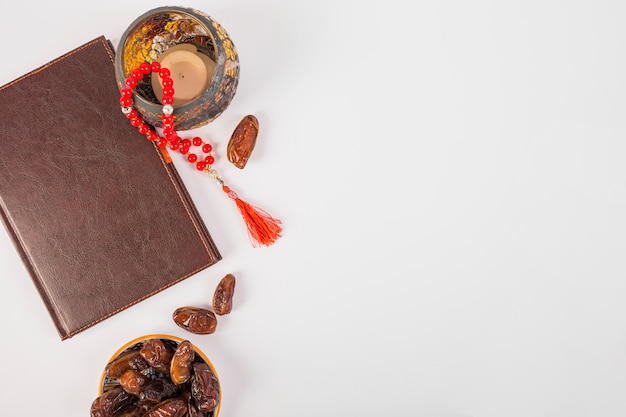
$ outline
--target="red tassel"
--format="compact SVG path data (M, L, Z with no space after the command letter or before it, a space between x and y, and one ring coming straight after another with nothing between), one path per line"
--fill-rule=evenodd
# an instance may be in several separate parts
M222 189L230 198L234 200L237 206L240 211L248 230L249 235L255 247L259 245L270 246L281 236L282 229L280 220L274 218L264 211L247 203L239 198L236 193L227 186L223 184Z

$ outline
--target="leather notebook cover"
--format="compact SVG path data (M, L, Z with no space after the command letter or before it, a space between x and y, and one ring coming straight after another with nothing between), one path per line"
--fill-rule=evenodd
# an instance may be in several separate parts
M114 71L114 49L107 39L99 37L0 88L0 112L4 120L0 134L0 215L62 339L66 339L212 265L222 258L172 163L167 161L161 151L134 128L120 110L118 89Z

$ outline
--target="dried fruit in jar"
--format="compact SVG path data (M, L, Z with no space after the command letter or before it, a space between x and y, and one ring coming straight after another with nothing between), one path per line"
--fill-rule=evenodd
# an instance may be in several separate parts
M192 370L192 364L195 358L195 352L190 341L184 339L178 346L175 351L171 362L170 371L170 378L173 383L177 385L183 384L190 379Z
M160 339L156 338L152 338L145 341L139 352L148 364L157 371L162 373L169 372L170 364L173 354L173 350L169 347Z
M242 119L233 132L227 146L227 154L228 160L238 168L243 169L247 163L255 146L259 128L258 119L253 115L247 115Z
M193 364L193 374L191 378L191 394L195 401L200 411L207 413L215 409L219 401L220 393L219 383L216 376L206 363L198 362Z
M217 324L217 320L215 314L210 310L202 308L190 306L184 306L176 309L173 314L173 320L178 326L194 334L210 334L215 331Z
M105 392L96 398L92 403L90 413L91 411L91 417L115 417L117 413L134 402L136 397L124 391L120 385Z
M187 412L187 404L183 399L179 398L172 398L163 401L157 404L146 413L145 412L144 417L183 417Z
M132 350L121 355L108 364L105 369L106 375L110 378L119 378L126 370L132 369L140 371L148 367L147 363L140 354L139 350Z
M132 369L129 369L122 374L119 379L120 386L128 393L133 395L138 396L149 381L149 377L146 376L140 372Z
M216 314L221 315L229 314L232 310L232 305L236 280L233 274L226 274L218 284L214 293L212 301L213 310Z

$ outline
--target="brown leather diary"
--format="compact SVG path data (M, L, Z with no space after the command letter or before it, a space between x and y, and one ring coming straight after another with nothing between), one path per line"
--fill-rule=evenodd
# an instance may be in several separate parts
M0 215L62 339L66 339L212 265L222 258L175 168L164 153L131 125L120 109L119 94L114 73L114 49L107 39L99 37L0 88L0 110L3 120L0 138Z

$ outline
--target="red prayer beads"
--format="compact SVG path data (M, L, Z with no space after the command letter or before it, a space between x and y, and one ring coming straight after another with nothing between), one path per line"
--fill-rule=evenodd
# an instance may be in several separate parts
M215 160L212 154L212 146L198 137L182 139L175 130L174 126L173 107L174 83L169 69L162 67L159 62L155 61L151 63L144 62L137 68L131 71L130 75L125 81L125 86L120 91L120 98L119 102L122 107L122 111L130 121L131 125L137 128L140 133L146 136L148 140L156 142L159 147L164 148L168 147L174 151L178 150L181 154L186 155L189 162L194 164L199 171L210 170ZM163 96L160 102L163 104L161 122L162 120L162 137L150 126L144 122L138 112L133 107L133 92L139 81L152 72L159 74L163 88ZM191 151L191 145L199 148L201 152L206 155L201 156Z
M195 164L196 168L209 174L222 189L236 204L242 215L250 236L253 245L271 245L281 236L282 228L280 220L274 218L264 211L253 206L239 198L236 193L228 187L211 167L215 160L212 154L212 146L198 137L182 139L174 129L173 104L174 85L169 69L161 67L160 63L155 61L150 64L145 62L131 72L129 77L125 81L125 86L120 91L120 98L119 102L122 107L122 111L130 121L131 125L135 127L151 141L156 142L159 147L164 148L168 146L172 150L178 150L181 154L186 155L189 162ZM143 120L133 106L133 90L144 77L153 72L158 73L161 79L164 94L161 100L162 106L162 137ZM191 146L198 147L206 156L201 157L191 151Z

